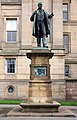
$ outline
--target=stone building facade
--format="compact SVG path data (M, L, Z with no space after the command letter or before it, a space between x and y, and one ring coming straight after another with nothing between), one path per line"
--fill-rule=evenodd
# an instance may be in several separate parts
M28 58L27 59L26 53L31 51L32 48L36 46L36 40L32 35L32 28L33 24L30 21L30 17L33 11L33 10L37 9L37 3L40 1L38 0L0 0L0 99L27 99L28 97L28 86L29 86L28 82L30 78L30 70L29 66L31 62ZM77 100L77 43L77 13L77 0L40 0L43 3L43 8L49 13L53 12L54 14L53 20L52 18L50 22L51 33L49 37L47 38L48 40L49 51L54 52L54 56L50 61L51 68L50 66L50 72L52 84L52 96L53 100Z

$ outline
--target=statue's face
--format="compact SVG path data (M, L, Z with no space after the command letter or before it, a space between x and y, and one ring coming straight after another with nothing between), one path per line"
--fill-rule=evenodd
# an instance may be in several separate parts
M38 7L38 9L41 9L42 8L42 4L39 4Z

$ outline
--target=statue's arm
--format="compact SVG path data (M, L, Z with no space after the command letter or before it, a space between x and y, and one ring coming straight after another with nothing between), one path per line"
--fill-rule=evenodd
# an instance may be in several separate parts
M34 21L34 17L37 11L34 11L31 16L30 19L31 23L32 22Z
M49 20L50 19L55 15L53 13L49 14L44 10L44 12L47 16Z
M49 16L48 17L49 19L53 17L55 15L52 13L47 15Z

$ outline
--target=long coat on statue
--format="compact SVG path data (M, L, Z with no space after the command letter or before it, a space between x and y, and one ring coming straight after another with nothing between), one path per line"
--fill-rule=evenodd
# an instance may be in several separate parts
M39 25L38 27L39 19L38 21L39 13L38 15L39 10L37 10L39 9L35 10L30 18L31 22L35 21L34 22L32 34L34 36L37 38L38 37ZM43 16L42 14L43 19L42 24L43 22L43 27L42 31L45 32L46 37L48 37L48 35L50 34L50 30L49 26L50 28L49 23L48 17L49 18L51 17L45 12L46 11L42 9L42 12ZM40 38L43 38L43 35L41 31L40 32Z

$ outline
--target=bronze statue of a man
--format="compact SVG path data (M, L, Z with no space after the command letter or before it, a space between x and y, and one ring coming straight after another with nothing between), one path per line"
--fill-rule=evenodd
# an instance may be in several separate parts
M48 15L46 11L42 9L42 4L40 1L38 4L38 9L34 11L31 17L30 18L31 22L35 21L34 22L32 34L34 36L37 38L37 47L41 47L41 40L42 38L43 47L44 47L48 48L47 43L47 41L46 36L47 38L50 33L49 24L49 20L48 19L52 18L54 16L53 13L49 15L49 13Z

